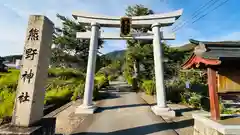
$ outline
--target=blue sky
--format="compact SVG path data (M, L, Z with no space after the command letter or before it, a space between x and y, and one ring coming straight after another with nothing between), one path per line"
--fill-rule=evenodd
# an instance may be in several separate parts
M66 16L71 17L72 11L82 11L113 16L123 16L128 5L142 4L158 13L174 11L183 8L184 11L182 17L177 21L175 25L181 24L183 21L192 22L192 14L200 7L210 0L61 0L63 1L55 0L0 0L0 14L1 18L0 25L0 56L3 56L17 54L21 54L23 50L25 36L25 32L27 27L28 15L35 14L45 15L53 21L59 27L61 23L57 20L56 15L58 13ZM175 46L185 44L183 43L188 43L188 39L192 38L200 40L240 40L240 12L239 8L240 2L239 0L229 0L226 4L206 16L193 24L190 23L176 32L176 40L172 41L168 41L168 43ZM124 49L126 46L124 41L107 41L101 51L105 53L110 51ZM219 3L226 0L220 0L215 6ZM208 11L206 9L202 14ZM210 7L214 9L214 6Z

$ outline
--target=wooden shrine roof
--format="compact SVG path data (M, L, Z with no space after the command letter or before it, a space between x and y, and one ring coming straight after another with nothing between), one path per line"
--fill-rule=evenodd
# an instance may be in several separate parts
M199 41L191 39L190 38L190 43L193 44L197 45L194 49L194 50L190 58L182 65L183 69L187 69L192 68L195 66L198 67L201 65L219 65L225 60L239 60L240 62L240 41L227 41L217 42Z

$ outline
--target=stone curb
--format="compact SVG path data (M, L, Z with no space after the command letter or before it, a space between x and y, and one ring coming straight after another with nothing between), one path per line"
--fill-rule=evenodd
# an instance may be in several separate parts
M72 101L66 104L55 110L44 116L44 118L54 117L58 114L72 105L77 102L81 101L81 99L79 99L75 101Z

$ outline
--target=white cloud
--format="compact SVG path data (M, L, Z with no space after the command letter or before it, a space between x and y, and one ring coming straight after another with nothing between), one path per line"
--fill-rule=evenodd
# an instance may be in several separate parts
M224 35L225 36L221 36L218 38L215 39L219 39L220 42L222 39L222 41L226 41L227 39L227 41L232 40L234 41L235 40L239 41L240 39L240 31L236 31L238 32L234 32Z

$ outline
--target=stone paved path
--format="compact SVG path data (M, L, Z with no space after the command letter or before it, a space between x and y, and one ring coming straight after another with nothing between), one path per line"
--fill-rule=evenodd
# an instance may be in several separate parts
M160 117L153 114L151 110L149 105L134 92L122 92L112 91L112 98L105 100L99 104L99 108L95 114L90 116L82 122L82 123L75 131L72 135L80 135L84 134L95 135L103 134L124 135L144 135L148 134L157 135L176 135L175 131L171 129L172 124L167 123ZM114 83L118 90L123 90L116 85L119 83Z

